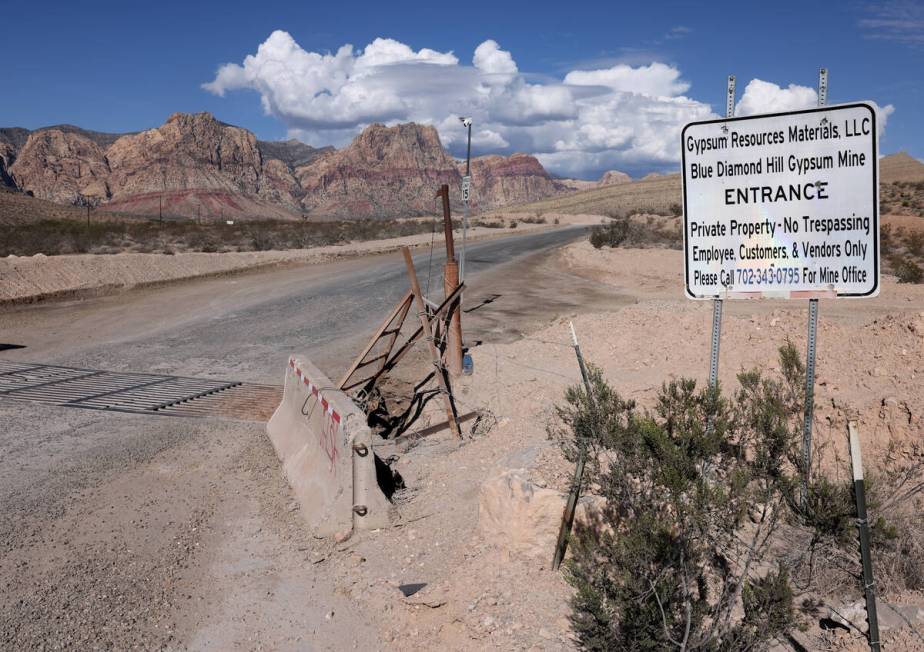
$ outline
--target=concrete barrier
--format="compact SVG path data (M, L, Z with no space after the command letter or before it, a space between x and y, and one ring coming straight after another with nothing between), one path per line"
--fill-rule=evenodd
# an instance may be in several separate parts
M366 423L365 414L305 357L292 356L287 364L283 399L267 426L267 432L282 463L285 475L300 505L302 515L318 536L327 536L353 529L371 529L389 525L391 504L382 492L377 482L371 432Z

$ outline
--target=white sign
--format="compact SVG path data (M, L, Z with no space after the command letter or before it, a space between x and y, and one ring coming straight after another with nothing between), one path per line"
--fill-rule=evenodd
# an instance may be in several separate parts
M860 103L778 114L690 123L682 131L685 277L687 295L694 299L770 297L789 298L821 296L870 297L879 293L878 151L876 114L870 104Z
M463 202L468 202L470 193L471 177L466 175L462 179L462 198Z

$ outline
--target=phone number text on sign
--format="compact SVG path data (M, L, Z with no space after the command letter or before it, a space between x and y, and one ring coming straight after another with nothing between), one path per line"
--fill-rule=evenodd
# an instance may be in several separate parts
M878 145L875 109L867 102L779 114L690 123L682 132L685 282L687 296L698 299L724 298L825 296L872 297L879 291Z

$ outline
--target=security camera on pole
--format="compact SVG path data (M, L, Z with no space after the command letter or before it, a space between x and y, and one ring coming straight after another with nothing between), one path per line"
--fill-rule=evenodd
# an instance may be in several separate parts
M471 184L470 169L471 147L471 139L472 119L467 117L460 117L460 120L467 129L467 144L466 167L465 175L462 180L462 198L464 207L463 222L463 237L462 250L460 260L460 280L464 280L466 245L469 211L469 201Z

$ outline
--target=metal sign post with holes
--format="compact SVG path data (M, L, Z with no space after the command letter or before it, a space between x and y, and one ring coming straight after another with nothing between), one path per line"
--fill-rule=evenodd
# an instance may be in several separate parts
M814 405L814 394L817 336L818 306L818 298L810 298L809 303L809 313L806 360L806 392L803 425L803 448L802 453L803 475L800 498L803 507L807 498L808 486L810 479L812 452L812 436ZM826 68L821 68L819 72L818 93L818 107L824 107L827 103L827 95L828 85Z
M827 69L819 71L818 108L690 123L682 130L684 260L686 295L691 298L715 300L711 381L717 369L722 299L766 298L810 300L806 368L806 398L803 427L801 500L805 502L810 474L819 298L866 298L878 295L880 271L879 242L878 138L876 108L869 102L827 106Z
M710 361L710 370L709 383L710 387L716 387L718 380L718 373L723 307L723 303L721 298L715 298L713 304L713 314ZM735 75L729 75L727 79L726 106L726 118L730 118L734 117L734 108L736 96L736 80Z
M579 499L587 452L585 439L580 439L578 443L578 455L571 487L562 520L553 559L552 569L557 571L563 559L567 548L567 543L572 529L577 503ZM583 383L588 399L588 404L592 412L596 411L592 388L584 358L580 348L572 321L570 325L573 345L580 369Z
M875 652L879 652L880 646L875 584L870 553L870 536L865 497L865 486L857 421L851 418L848 422L848 431L851 462L857 511L857 523L861 556L862 572L868 623L868 641L870 649Z

